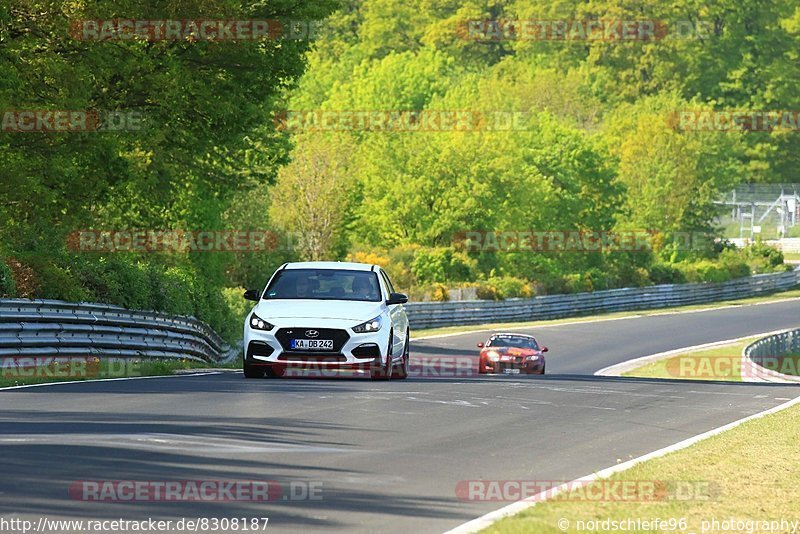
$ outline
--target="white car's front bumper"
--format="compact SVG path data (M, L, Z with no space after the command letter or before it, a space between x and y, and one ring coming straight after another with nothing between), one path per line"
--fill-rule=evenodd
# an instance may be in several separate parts
M347 321L347 327L342 319L293 319L287 320L269 319L275 326L269 331L258 330L249 327L249 314L245 324L244 339L245 363L252 365L263 365L300 364L324 367L359 367L385 363L389 345L390 327L385 319L382 328L376 332L364 333L355 333L352 329L359 321ZM291 339L333 339L333 350L291 350ZM316 336L307 335L310 330L316 331Z

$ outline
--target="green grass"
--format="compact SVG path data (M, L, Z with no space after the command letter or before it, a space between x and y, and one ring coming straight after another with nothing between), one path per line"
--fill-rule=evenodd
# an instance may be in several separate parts
M154 360L139 360L133 359L110 362L103 359L92 361L83 358L79 359L75 358L70 363L52 364L45 366L32 367L28 364L18 367L14 366L11 359L6 359L0 372L0 388L6 387L57 382L152 376L164 376L187 370L217 368L241 368L241 359L225 365L213 364L184 359Z
M800 253L784 253L784 260L787 261L800 261Z
M800 471L800 457L797 453L797 437L800 433L800 406L794 406L781 412L747 422L733 429L666 456L647 461L609 477L608 481L663 481L669 486L683 480L683 487L692 488L699 497L678 497L675 491L666 492L673 497L649 502L593 502L577 499L564 499L541 503L517 515L500 521L484 531L490 533L570 533L587 532L578 528L578 521L614 519L623 520L640 518L685 519L687 527L673 530L677 532L701 532L702 521L711 519L772 520L798 520L797 505L800 500L800 485L796 474ZM625 532L659 532L659 530L632 530ZM568 522L567 529L559 528L559 520L564 525ZM716 529L716 532L729 532L733 530ZM603 532L598 528L589 532Z
M690 352L677 354L642 366L622 374L624 376L646 378L683 379L733 381L742 381L740 364L742 351L746 346L761 337L756 336L736 343Z
M761 296L710 303L664 308L627 311L551 320L520 322L489 323L476 325L444 327L412 330L412 338L418 338L426 336L467 332L479 330L496 330L533 327L574 322L583 322L601 319L612 319L633 316L647 316L668 313L721 307L753 304L800 297L800 288L787 291Z
M754 336L741 341L716 347L689 352L676 354L644 365L623 373L622 376L641 378L693 380L731 381L738 382L742 381L741 372L741 355L744 347L763 336ZM770 359L762 364L769 369L786 374L796 375L800 374L800 354L789 354Z

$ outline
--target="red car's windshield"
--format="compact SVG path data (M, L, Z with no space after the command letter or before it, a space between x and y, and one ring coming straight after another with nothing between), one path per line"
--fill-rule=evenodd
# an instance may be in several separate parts
M512 336L492 336L486 344L486 347L513 347L533 349L538 350L538 344L534 338L519 336Z

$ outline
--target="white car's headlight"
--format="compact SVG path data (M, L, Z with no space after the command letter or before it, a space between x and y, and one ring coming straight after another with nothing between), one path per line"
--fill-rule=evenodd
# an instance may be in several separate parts
M381 329L382 325L382 320L380 316L378 316L370 320L360 324L352 328L354 332L358 333L362 333L375 332Z
M250 316L249 324L252 329L258 330L269 331L273 329L274 325L260 318L254 313Z

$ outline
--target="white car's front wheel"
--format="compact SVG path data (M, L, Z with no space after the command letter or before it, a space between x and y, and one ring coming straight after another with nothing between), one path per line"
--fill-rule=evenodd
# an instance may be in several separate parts
M409 374L409 361L410 357L409 336L408 331L406 334L406 340L404 345L403 356L399 365L395 366L392 371L392 378L401 379L406 379Z
M370 370L372 380L389 380L392 376L392 371L393 367L392 362L393 335L393 331L390 331L386 360L384 364L379 366L373 365Z

